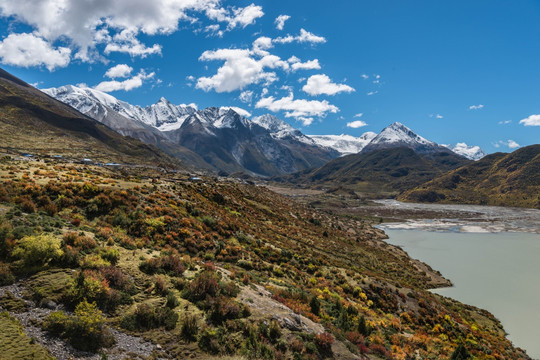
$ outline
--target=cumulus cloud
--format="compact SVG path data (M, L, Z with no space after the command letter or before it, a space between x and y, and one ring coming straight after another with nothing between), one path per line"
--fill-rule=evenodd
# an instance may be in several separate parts
M46 67L50 72L60 67L65 67L70 63L71 49L64 47L54 48L51 44L42 38L33 34L27 33L9 34L4 40L0 42L0 59L3 64L23 67L42 66Z
M297 120L302 121L305 126L310 125L313 121L313 116L322 117L326 116L329 113L336 113L340 110L326 100L322 101L299 99L294 99L293 93L290 93L289 95L280 99L277 99L272 96L262 97L255 105L256 108L265 108L273 112L286 111L285 116L294 118Z
M289 64L277 56L264 52L258 50L238 49L220 49L213 51L205 51L198 60L203 61L207 61L222 60L226 62L218 69L216 74L210 77L202 77L197 80L196 87L205 91L214 90L219 93L224 92L229 92L242 89L249 85L262 82L269 84L278 80L277 75L273 72L265 70L280 68L284 70L289 70ZM255 41L259 44L264 43L259 39Z
M365 94L368 96L371 96L376 94L379 92L377 91L371 91Z
M355 121L349 122L347 124L347 127L354 128L358 128L363 127L369 125L366 122L359 120Z
M276 29L281 30L283 30L284 26L286 21L290 19L290 16L288 15L279 15L275 20Z
M483 104L479 104L477 105L473 105L469 106L469 110L479 110L485 107L484 106Z
M107 70L107 71L104 76L111 78L111 79L118 78L125 78L129 76L133 70L134 69L126 64L119 64L115 66Z
M94 87L94 89L105 92L121 91L129 91L140 87L143 85L143 81L149 79L153 78L156 74L154 72L147 74L142 69L137 75L125 80L121 81L117 80L105 81L100 83Z
M262 8L263 7L252 4L244 8L238 8L226 9L215 5L218 1L213 1L214 4L206 7L206 14L209 18L220 22L224 22L228 23L227 28L232 29L239 27L245 28L247 26L253 24L256 20L264 15Z
M514 149L518 148L521 146L515 141L510 139L508 140L499 140L498 142L494 143L493 144L494 147L498 148L502 146L509 147L507 148Z
M525 126L540 126L540 114L534 114L536 115L531 115L528 117L519 121L519 123L524 125Z
M341 92L352 92L356 90L349 86L344 84L340 84L332 83L331 79L327 75L323 74L310 76L306 83L301 90L313 96L322 94L329 95L333 95L337 94Z
M158 43L151 46L144 45L137 37L142 33L147 35L170 34L178 31L180 21L194 22L198 20L190 14L203 14L211 20L227 23L227 30L246 27L264 15L262 7L252 4L245 7L223 7L220 0L122 0L106 1L52 0L0 0L0 13L5 17L11 17L33 28L35 37L50 43L60 40L67 42L75 58L85 61L92 61L99 57L95 46L105 44L105 55L115 52L127 53L133 56L145 56L161 53L161 47ZM64 65L69 58L67 48L57 48L56 60L46 64L39 60L22 62L22 66L44 65L50 69ZM25 34L15 34L20 37Z
M149 55L157 54L161 54L162 50L161 45L155 44L149 47L139 41L136 37L137 33L132 29L126 29L115 35L106 46L104 52L107 55L113 52L126 53L133 57L140 56L138 57L144 58Z
M295 56L291 56L287 61L291 64L291 68L293 71L302 70L306 70L321 69L318 59L310 60L303 62L297 57Z
M296 36L288 35L284 37L279 37L273 40L274 42L283 44L296 42L299 43L310 43L314 44L319 43L325 43L326 39L324 37L318 36L302 28L299 35Z
M355 118L359 118L363 116L363 113L358 113L354 115Z

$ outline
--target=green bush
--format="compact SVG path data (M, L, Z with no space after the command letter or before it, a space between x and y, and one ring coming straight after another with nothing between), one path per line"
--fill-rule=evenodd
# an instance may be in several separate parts
M184 339L190 341L195 341L198 333L199 329L197 318L196 316L187 314L189 315L186 315L182 322L181 327L181 334Z
M43 234L36 236L26 236L18 242L13 252L14 257L21 259L26 266L46 265L52 262L55 262L61 259L63 252L61 249L61 240L50 234Z
M103 347L113 346L114 339L105 326L105 322L101 312L95 303L89 303L85 300L76 306L74 316L69 316L61 311L51 313L45 320L43 324L44 329L54 334L67 339L69 343L79 350L88 351L96 351Z
M161 307L153 308L146 304L140 304L132 314L124 316L122 320L121 326L128 330L135 331L148 330L163 327L167 330L171 330L175 328L178 320L178 314L169 308L167 307Z

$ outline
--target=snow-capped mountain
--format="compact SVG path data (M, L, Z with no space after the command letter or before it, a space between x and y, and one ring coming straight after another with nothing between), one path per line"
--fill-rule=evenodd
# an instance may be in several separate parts
M482 158L487 155L479 146L470 146L465 143L458 143L455 145L450 145L442 144L446 147L454 152L467 158L471 160L475 160L476 161Z
M319 145L324 147L328 147L333 149L339 152L341 156L358 153L374 138L378 135L373 132L366 132L359 137L355 137L350 135L341 134L343 135L307 135L312 139Z
M135 106L119 100L108 94L92 89L68 86L58 88L46 89L47 94L75 108L86 115L97 120L124 135L134 137L157 146L172 155L177 156L188 163L196 166L229 173L246 171L250 173L269 176L294 172L321 165L339 155L335 150L319 146L311 139L282 121L270 116L252 121L238 113L247 114L240 109L232 107L212 107L200 110L194 105L174 105L163 97L155 104L145 107Z
M187 117L197 111L197 107L193 104L187 105L183 104L179 105L174 105L164 98L162 98L155 104L145 107L136 106L120 100L106 93L90 88L84 88L71 85L56 88L44 89L43 92L75 108L84 114L97 120L103 122L109 115L112 112L156 128L161 131L170 131L179 128Z
M363 148L362 152L398 147L405 147L413 149L416 153L425 154L450 151L449 149L426 139L418 135L404 125L398 122L395 122L385 128Z
M279 139L291 139L311 145L316 145L316 142L308 136L303 134L302 132L294 128L290 125L282 120L270 114L266 114L252 119L252 123L253 122L266 129L271 133L274 138Z

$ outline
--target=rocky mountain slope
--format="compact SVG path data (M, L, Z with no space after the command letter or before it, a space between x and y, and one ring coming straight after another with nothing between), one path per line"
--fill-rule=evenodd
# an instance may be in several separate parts
M251 121L243 117L231 108L210 108L198 110L192 105L174 105L163 98L157 103L144 108L126 103L100 91L72 86L47 89L43 91L119 132L155 145L172 155L177 156L187 162L195 160L192 165L226 173L245 172L250 174L268 176L293 172L312 167L319 166L340 155L335 150L320 146L309 138L282 121L269 115L258 118ZM189 148L190 154L185 151L178 151L177 148Z
M527 207L540 208L540 145L533 145L516 150L509 154L502 153L490 154L478 161L459 168L430 181L404 193L399 199L416 202L434 202L457 203Z
M168 166L178 166L179 162L173 159L158 149L135 139L125 137L69 106L50 97L19 79L0 69L0 146L4 151L51 156L63 156L76 159L89 158L95 161L140 164L148 164Z

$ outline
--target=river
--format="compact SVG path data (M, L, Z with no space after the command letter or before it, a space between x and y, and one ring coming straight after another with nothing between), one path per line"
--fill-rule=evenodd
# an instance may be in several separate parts
M465 206L429 205L430 210L443 212L463 210L464 217L421 219L417 217L413 220L396 223L388 223L381 226L389 236L388 242L401 247L412 257L421 260L439 271L453 283L454 287L432 290L438 294L453 298L464 303L487 309L499 319L508 333L508 337L515 345L525 349L532 358L540 360L540 268L540 211L536 210L470 206ZM393 201L384 204L390 206L418 208L425 205L413 204L404 204ZM477 214L473 219L467 213Z

